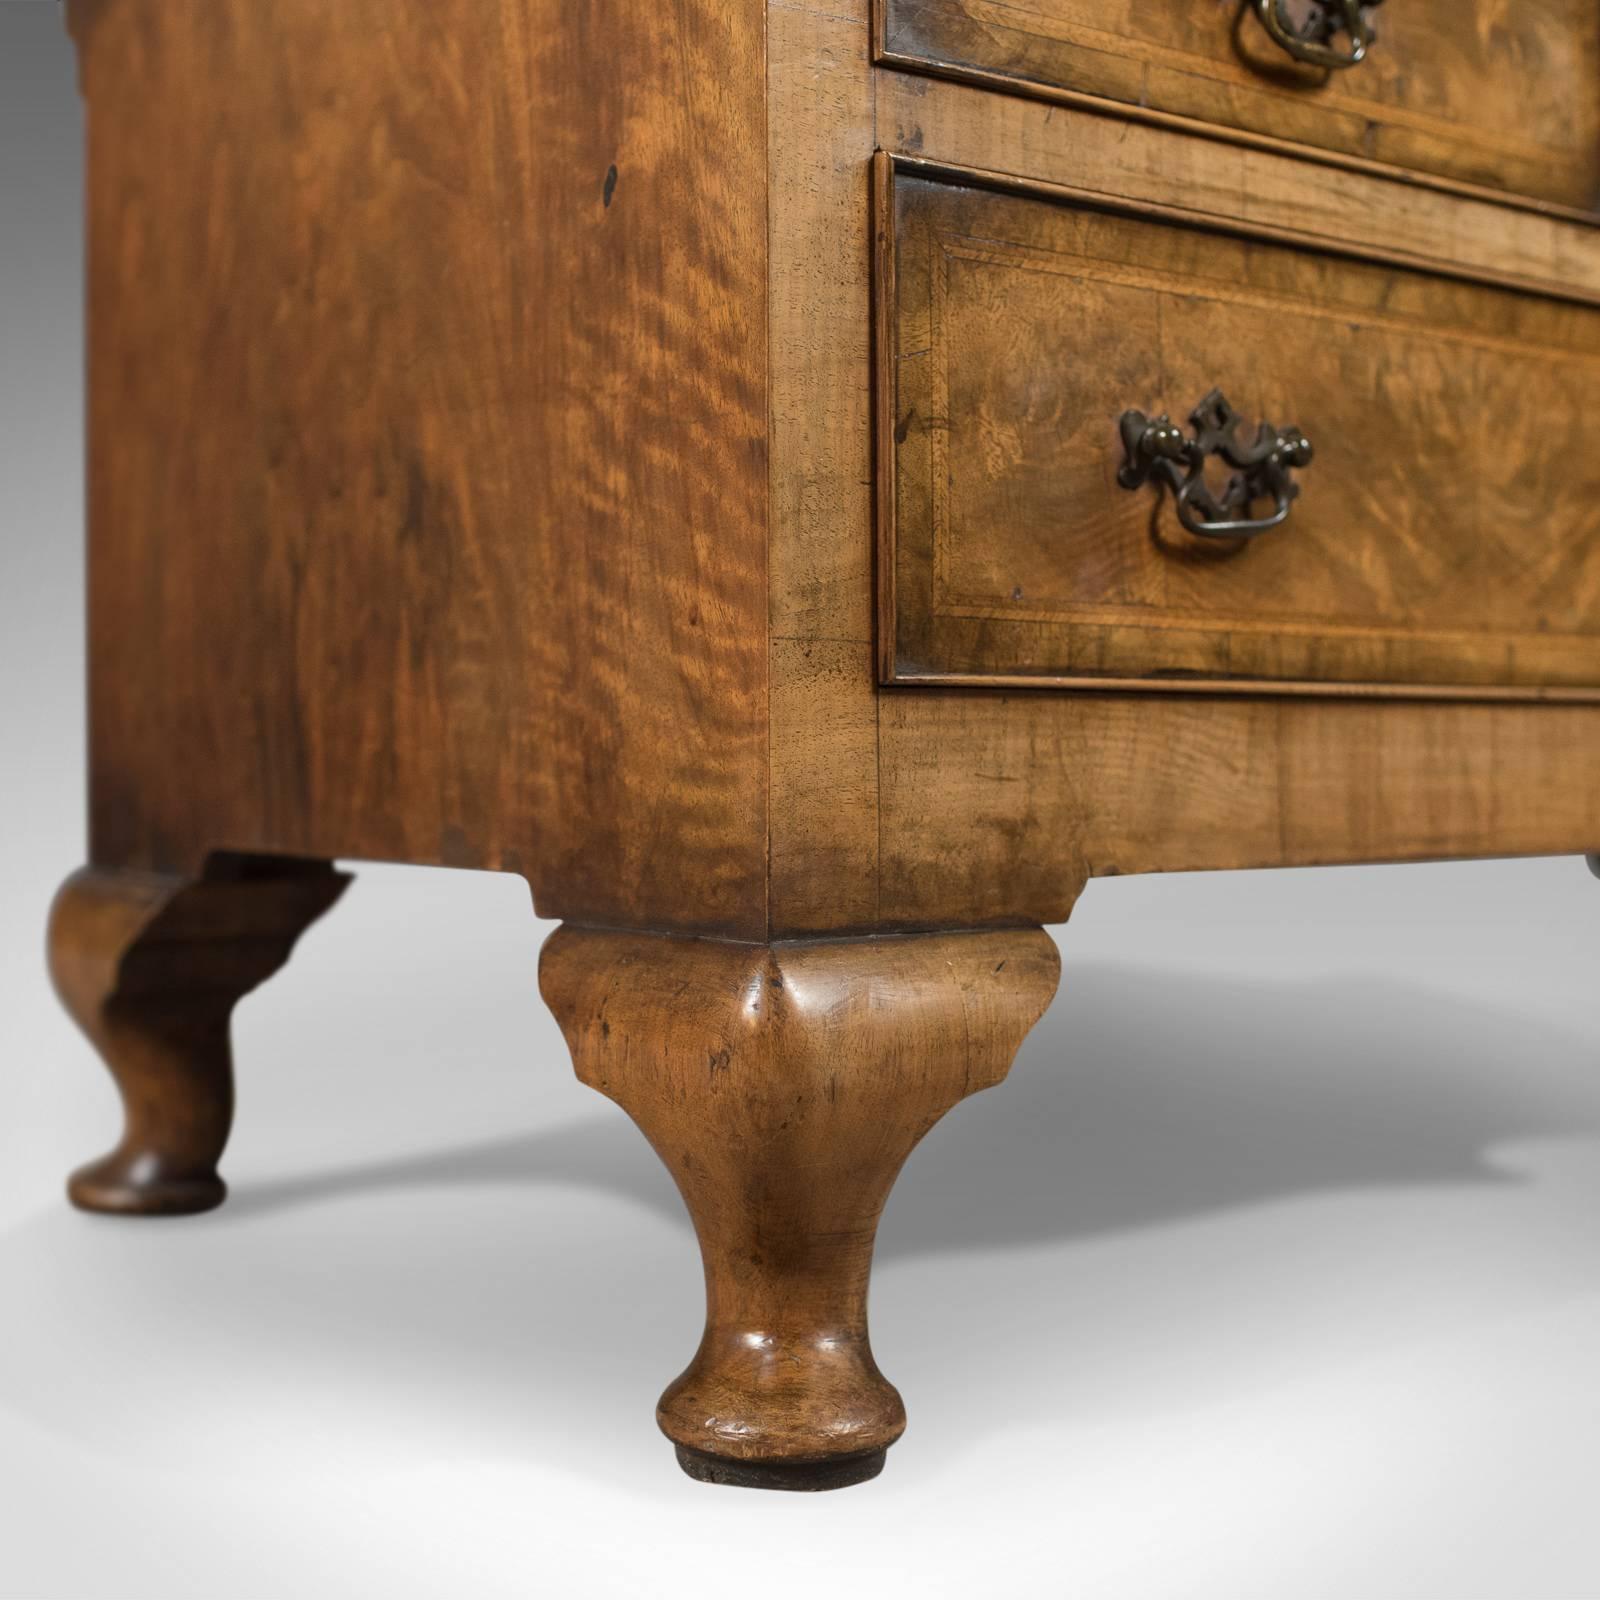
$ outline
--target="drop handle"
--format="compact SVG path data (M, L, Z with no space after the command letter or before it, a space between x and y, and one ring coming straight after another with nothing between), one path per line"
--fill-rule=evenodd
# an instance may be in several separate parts
M1367 13L1381 0L1309 0L1300 21L1293 20L1283 0L1254 0L1256 14L1271 39L1295 60L1324 69L1343 70L1362 63L1376 37ZM1349 43L1338 48L1333 41L1342 33Z
M1279 428L1263 421L1252 441L1241 443L1237 434L1243 420L1218 389L1213 389L1190 414L1194 435L1189 438L1166 414L1150 417L1137 409L1123 412L1119 424L1126 457L1117 477L1121 487L1134 491L1153 479L1172 488L1179 520L1189 532L1206 538L1235 541L1250 539L1284 523L1301 489L1290 470L1310 466L1313 455L1312 443L1297 426ZM1204 478L1205 462L1214 454L1236 469L1220 494ZM1260 519L1247 516L1252 504L1271 498L1273 511Z

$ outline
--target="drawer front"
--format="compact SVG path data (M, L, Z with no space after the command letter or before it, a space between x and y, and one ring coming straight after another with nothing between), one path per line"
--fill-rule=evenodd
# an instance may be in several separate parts
M1592 441L1600 378L1600 309L1494 286L1216 231L1147 206L1136 213L907 160L878 158L880 669L884 681L1587 699L1600 697L1600 454ZM1143 433L1123 417L1169 414L1186 441L1201 442L1190 411L1215 390L1240 414L1234 446L1251 445L1259 422L1304 430L1314 459L1243 468L1255 494L1234 516L1283 522L1253 536L1216 537L1198 494L1180 520L1178 491L1195 462L1128 474ZM1216 454L1199 471L1220 508L1233 469Z
M1393 0L1364 12L1375 36L1359 64L1335 71L1300 64L1273 40L1251 0L1226 5L1167 0L880 0L880 50L885 60L952 74L1005 79L1010 87L1041 94L1084 93L1277 139L1571 206L1590 209L1600 197L1600 0ZM1289 25L1304 20L1308 0L1269 0L1287 9ZM1324 47L1339 52L1349 40L1339 33Z

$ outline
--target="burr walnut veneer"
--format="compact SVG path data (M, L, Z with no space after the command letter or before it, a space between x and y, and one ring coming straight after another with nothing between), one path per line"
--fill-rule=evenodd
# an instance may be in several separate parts
M868 1347L865 1294L876 1220L900 1164L935 1119L1003 1075L1058 979L1047 935L1096 875L1587 850L1600 841L1600 470L1589 400L1600 364L1600 234L1594 227L1600 26L1593 0L1182 3L1172 0L741 0L71 0L89 135L91 842L51 921L53 975L127 1104L122 1144L71 1182L80 1206L147 1215L215 1206L232 1105L228 1014L345 888L334 860L377 859L518 872L561 929L544 948L540 981L584 1080L622 1104L678 1180L706 1258L707 1333L658 1413L687 1470L710 1481L829 1488L872 1476L905 1417Z

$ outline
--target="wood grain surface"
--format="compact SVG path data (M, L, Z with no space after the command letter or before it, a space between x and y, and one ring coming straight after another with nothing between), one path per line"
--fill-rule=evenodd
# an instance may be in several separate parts
M1099 196L1133 206L1146 202L1188 214L1199 227L1220 222L1275 242L1323 246L1446 275L1463 275L1560 297L1600 300L1600 230L1590 218L1524 210L1472 196L1441 192L1370 173L1313 164L1284 149L1245 147L1082 109L985 92L969 85L898 72L882 72L877 79L874 135L859 159L870 160L874 148L940 163L1028 179L1088 198Z
M1531 326L1600 299L1600 232L1563 217L1117 117L874 66L867 0L697 0L643 17L615 0L566 9L524 1L250 6L243 0L74 0L90 119L93 861L189 876L217 849L481 865L525 872L547 915L747 937L1060 919L1095 871L1579 850L1599 838L1600 717L1585 708L1388 705L879 688L874 683L871 166L874 150L1025 179L1070 205L1109 201L1259 240L1251 272L1289 248L1364 258L1389 286L1426 273L1445 316L1471 281L1518 292ZM1541 493L1566 434L1534 439L1537 412L1501 388L1483 391L1514 423L1495 489L1506 526L1540 544ZM1470 394L1457 405L1465 437L1479 441L1498 424ZM1552 572L1535 583L1554 609L1586 603Z
M495 0L101 0L73 11L89 108L92 855L98 863L191 874L218 847L522 870L546 913L760 934L766 926L766 175L763 7L755 0L687 0L665 9L601 0L571 6Z
M1333 72L1297 63L1271 40L1248 4L1199 6L1176 0L882 0L884 58L1028 93L1089 95L1316 149L1589 209L1600 196L1600 11L1593 0L1531 0L1513 7L1496 0L1419 0L1370 10L1376 41L1360 66Z
M1193 228L1149 210L1129 215L911 165L883 163L880 310L891 345L881 366L885 485L883 664L890 681L1176 681L1186 690L1416 693L1600 696L1600 459L1587 447L1586 398L1600 380L1600 311ZM1201 539L1184 531L1158 481L1131 492L1117 481L1126 453L1117 422L1125 410L1167 414L1187 430L1193 406L1216 388L1242 413L1241 439L1263 421L1303 427L1316 449L1286 524L1248 544Z
M1382 266L1473 279L1580 304L1600 292L1600 233L1577 223L1152 127L894 71L856 77L865 42L862 7L793 0L772 33L773 138L790 200L774 206L773 270L805 282L807 304L774 300L774 321L808 352L803 368L774 372L773 452L804 475L773 517L773 700L785 707L787 735L774 734L772 928L785 936L854 928L1064 921L1089 878L1112 873L1579 852L1600 838L1600 713L1592 707L1202 697L869 686L861 669L876 640L872 587L860 544L871 480L863 441L863 355L842 333L871 324L872 256L863 232L873 151L1025 178L1080 203L1096 197L1187 212L1197 225L1254 228L1261 241L1362 254Z

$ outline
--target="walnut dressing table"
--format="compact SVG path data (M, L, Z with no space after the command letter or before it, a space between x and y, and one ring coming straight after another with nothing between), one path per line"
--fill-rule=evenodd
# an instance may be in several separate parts
M871 1477L905 1418L867 1343L866 1289L878 1213L911 1147L962 1097L998 1082L1058 983L1050 937L1090 877L1117 873L1586 851L1600 845L1600 230L1600 0L1226 0L147 0L69 0L89 124L91 842L51 916L53 977L124 1097L124 1139L70 1182L78 1206L148 1216L214 1207L232 1107L229 1014L345 887L335 859L373 859L519 872L557 931L539 976L583 1080L621 1103L677 1179L705 1254L707 1331L658 1413L688 1472L714 1482L823 1489Z

